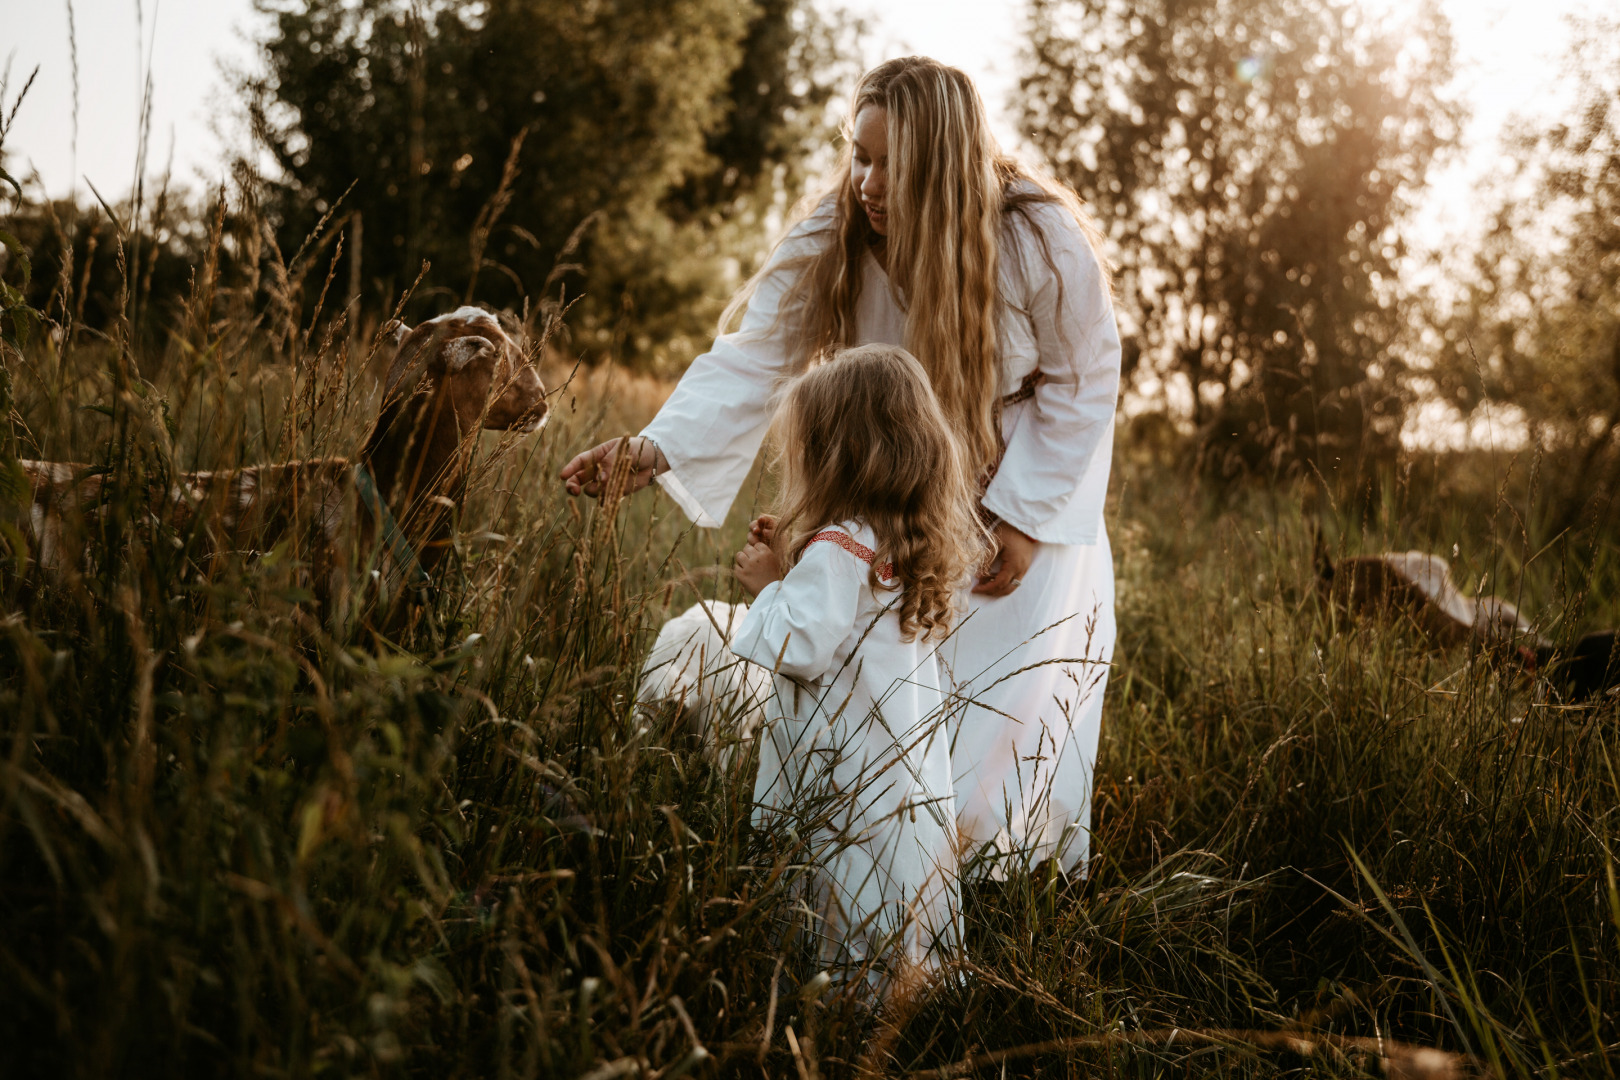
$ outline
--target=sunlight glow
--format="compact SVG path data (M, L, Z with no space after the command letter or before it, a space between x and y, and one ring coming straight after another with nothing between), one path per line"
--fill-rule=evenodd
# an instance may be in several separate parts
M1264 76L1269 66L1266 60L1257 56L1250 55L1242 58L1235 64L1235 76L1244 83L1251 83Z

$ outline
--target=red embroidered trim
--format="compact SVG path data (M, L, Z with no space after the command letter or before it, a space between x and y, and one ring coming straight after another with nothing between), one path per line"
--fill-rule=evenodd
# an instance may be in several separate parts
M875 552L840 530L825 530L816 534L806 543L806 547L817 542L828 542L836 544L870 566L875 558ZM886 563L876 569L879 579L886 583L892 580L894 576L892 563Z

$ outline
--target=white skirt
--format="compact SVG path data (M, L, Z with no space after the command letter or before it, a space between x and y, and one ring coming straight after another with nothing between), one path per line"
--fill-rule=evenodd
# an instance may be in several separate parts
M964 871L1002 877L1007 870L1055 857L1066 872L1084 873L1089 851L1091 801L1105 687L1116 636L1114 574L1106 530L1093 546L1039 544L1021 586L1006 598L971 597L966 617L939 652L960 697L967 700L953 734L952 765Z

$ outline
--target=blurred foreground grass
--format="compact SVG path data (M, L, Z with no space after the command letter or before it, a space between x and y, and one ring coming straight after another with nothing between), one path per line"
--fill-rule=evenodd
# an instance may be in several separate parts
M190 320L161 356L134 356L118 340L63 348L37 335L10 367L14 425L24 455L104 464L120 479L105 517L85 527L92 557L84 572L55 577L10 564L0 579L0 1063L5 1075L833 1076L934 1070L1011 1049L986 1075L1362 1075L1380 1054L1168 1033L1255 1030L1398 1039L1470 1054L1505 1075L1609 1075L1620 974L1614 705L1571 706L1461 650L1432 655L1399 629L1342 626L1315 599L1312 526L1320 519L1338 551L1421 548L1454 555L1465 585L1516 598L1556 638L1615 621L1620 568L1610 536L1538 537L1486 458L1414 463L1369 510L1351 513L1313 487L1204 491L1172 461L1122 438L1111 519L1120 584L1120 646L1106 709L1091 878L1075 887L1032 875L969 888L967 976L873 1018L811 979L780 934L793 901L791 865L747 828L749 781L711 770L672 716L650 719L631 708L640 661L660 621L699 595L735 599L726 568L746 509L715 535L693 531L661 494L606 508L565 498L553 477L569 453L649 416L664 388L607 372L547 371L555 419L541 435L487 441L435 605L401 631L334 630L316 617L291 546L254 562L209 562L150 518L146 482L174 470L354 450L374 405L363 347L289 332L271 349L253 325Z

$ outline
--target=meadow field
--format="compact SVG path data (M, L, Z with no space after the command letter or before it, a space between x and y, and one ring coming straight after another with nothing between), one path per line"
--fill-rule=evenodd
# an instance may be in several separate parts
M206 261L167 337L63 331L12 314L4 357L5 455L96 464L110 476L106 505L80 522L86 557L50 574L29 561L13 484L0 583L0 1072L7 1076L432 1076L436 1077L921 1076L1611 1075L1620 1037L1620 884L1613 853L1620 788L1614 703L1562 703L1531 675L1468 650L1433 651L1403 625L1352 625L1319 601L1313 552L1318 532L1335 555L1418 548L1450 557L1466 590L1513 598L1556 641L1620 621L1620 568L1612 533L1597 527L1540 535L1534 455L1409 455L1393 473L1332 486L1310 479L1211 485L1162 426L1121 424L1109 520L1119 578L1120 645L1108 690L1089 877L1069 884L1039 868L966 888L966 961L960 976L871 1013L827 983L784 933L801 871L791 848L749 829L750 776L712 767L673 713L636 710L637 672L659 624L700 596L740 599L727 571L747 514L713 533L693 530L661 493L599 503L564 497L556 470L578 448L640 424L669 389L652 377L566 364L552 309L536 308L528 327L551 393L552 423L534 436L487 435L433 600L400 618L323 619L295 536L259 558L202 559L199 537L167 526L152 497L175 471L354 451L377 405L373 337L291 303L251 312L218 296Z

